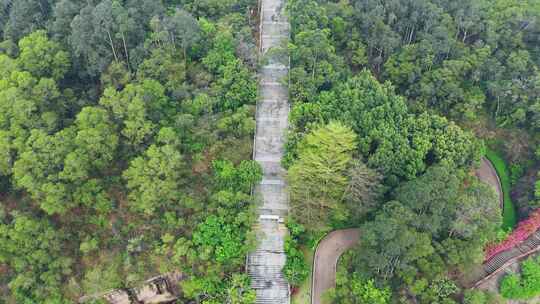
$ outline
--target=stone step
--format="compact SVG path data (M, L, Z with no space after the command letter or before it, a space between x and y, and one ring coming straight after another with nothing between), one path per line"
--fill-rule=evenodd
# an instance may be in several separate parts
M270 70L273 71L277 70L280 71L288 72L289 68L289 67L283 64L278 63L274 63L272 64L268 64L262 67L261 70L263 73Z
M266 0L268 1L263 1L261 2L261 6L262 10L283 10L285 5L283 1L270 1Z
M283 265L253 265L249 267L248 273L251 274L259 276L261 278L273 278L277 280L279 279L283 279L282 268L283 270Z
M288 125L288 119L282 116L271 116L261 113L259 114L257 118L257 121L261 122L265 122L278 124L283 125Z
M284 252L285 251L278 252L264 251L258 250L258 252L264 252L264 254L260 254L250 255L248 257L248 261L252 263L254 263L249 265L250 267L260 265L279 265L284 266L286 262L286 256Z
M259 214L271 215L275 215L277 216L286 217L287 216L289 212L288 207L287 205L278 205L280 206L272 205L265 205L264 208L266 209L261 209L259 210Z
M265 21L264 20L263 25L274 25L283 26L289 28L290 25L289 22L281 21Z
M268 208L264 206L267 206L273 205L280 206L287 206L288 204L288 194L285 192L273 192L265 190L257 193L257 198L259 198L262 204L261 209ZM282 185L263 185L266 186L274 186L279 187Z
M260 80L260 84L263 85L270 83L277 83L278 85L282 85L286 86L288 85L287 78L287 72L289 72L285 69L273 69L267 68L269 69L262 68L260 74L259 78Z
M261 38L261 50L264 55L270 48L278 48L284 46L287 40L288 36L289 35L262 35Z
M285 184L283 180L275 179L266 179L262 178L264 179L259 183L262 185L285 185Z
M278 22L267 21L262 24L262 31L265 35L272 36L284 36L288 37L290 29L289 28L289 24L286 22L276 21Z
M279 121L263 120L258 122L257 121L257 125L255 137L260 139L261 138L274 138L279 137L282 142L285 142L285 138L287 130L288 125L288 121ZM263 153L267 151L255 151Z
M255 156L255 160L258 162L262 163L263 162L278 162L281 160L281 156L279 155L274 154L266 156L257 155Z
M271 99L274 100L287 101L288 99L288 91L287 87L281 86L275 87L261 86L260 89L260 98L263 100Z
M284 138L286 134L279 134L275 133L273 134L265 134L265 137L260 136L256 137L254 158L258 161L263 162L267 161L280 162L281 158L285 151ZM263 133L261 131L257 133Z
M269 8L270 9L264 8L263 8L261 12L261 19L263 23L266 22L287 22L287 19L286 15L279 11L275 9Z
M261 98L258 103L257 105L266 104L279 103L279 105L275 105L275 106L280 107L289 108L288 100L286 99L263 99ZM273 104L272 106L274 106Z
M278 282L274 280L256 279L252 279L251 283L251 287L254 289L265 289L270 287L271 286L274 288L278 288L284 290L282 291L287 291L288 289L288 283L284 280Z
M281 221L285 218L288 212L288 197L285 180L286 171L281 167L281 159L283 155L288 125L288 115L290 108L288 101L289 96L287 79L289 58L280 52L264 57L268 63L259 70L259 99L257 103L256 118L257 125L254 143L254 159L261 164L263 171L263 179L254 189L254 195L258 205L259 220L257 226L257 237L258 243L257 250L249 254L247 258L247 272L250 277L257 296L255 304L290 304L289 285L281 271L287 260L284 251L284 241L288 232ZM284 14L285 0L261 0L261 51L263 55L270 49L284 46L289 36L290 27Z
M269 87L276 86L286 86L286 83L283 83L275 79L268 79L266 80L261 80L260 83L261 86L271 86Z

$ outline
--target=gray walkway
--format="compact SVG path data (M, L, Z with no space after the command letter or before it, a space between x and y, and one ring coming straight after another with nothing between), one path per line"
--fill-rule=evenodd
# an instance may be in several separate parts
M260 97L257 105L255 142L254 147L254 159L260 163L263 168L264 174L263 180L255 189L255 195L260 199L258 231L260 242L256 250L248 256L248 272L252 280L252 287L256 290L257 296L256 304L290 304L289 286L281 271L286 259L284 252L284 241L287 231L282 221L288 212L288 198L284 176L285 172L280 164L283 152L286 130L288 126L288 116L289 110L287 85L282 84L288 74L288 64L270 59L268 63L260 69ZM284 40L288 39L289 31L288 23L284 13L284 0L261 0L260 12L261 16L261 51L264 55L270 48L279 47Z
M480 167L475 170L475 175L483 182L493 187L497 194L499 199L499 204L502 211L504 208L504 196L502 190L502 186L499 178L495 169L490 161L484 156L481 160Z
M336 284L336 276L338 260L343 253L357 244L360 237L360 229L343 229L331 232L320 241L315 252L313 264L312 285L311 293L312 297L311 304L321 304L324 293L331 288L335 288Z

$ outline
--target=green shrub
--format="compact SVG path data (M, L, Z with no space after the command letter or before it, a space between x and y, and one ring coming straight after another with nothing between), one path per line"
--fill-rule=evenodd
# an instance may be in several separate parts
M503 304L506 302L497 294L492 292L479 290L475 289L465 290L464 295L463 304Z
M521 274L511 274L503 278L500 287L501 294L504 298L511 299L530 299L539 295L540 295L540 257L538 258L530 258L523 262L521 266Z
M286 263L282 270L289 283L294 286L299 286L305 281L308 276L310 271L309 266L305 260L303 253L300 249L298 243L298 239L305 229L302 225L291 221L287 225L291 234L285 240L285 245L284 247L287 258Z
M522 164L512 164L510 167L510 181L512 186L516 185L516 184L519 180L524 174L526 170L526 167Z
M391 294L390 288L386 286L378 286L373 279L365 279L358 272L351 273L342 270L337 273L336 284L336 288L326 293L323 297L328 303L381 304L390 304Z

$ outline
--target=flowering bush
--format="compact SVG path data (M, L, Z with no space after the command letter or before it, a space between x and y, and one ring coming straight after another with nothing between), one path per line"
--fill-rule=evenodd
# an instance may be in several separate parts
M519 244L528 238L533 233L540 228L540 209L537 209L530 214L529 218L518 223L517 228L504 240L502 242L488 245L485 250L485 261L489 260L496 255L515 246Z

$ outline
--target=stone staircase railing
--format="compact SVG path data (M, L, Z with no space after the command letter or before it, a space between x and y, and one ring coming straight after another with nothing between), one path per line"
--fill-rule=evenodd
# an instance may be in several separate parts
M477 272L475 277L470 280L472 284L471 285L476 288L480 286L494 276L509 266L530 255L540 251L540 230L538 230L532 234L524 241L518 245L511 248L496 255L482 265L480 269Z

